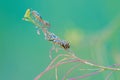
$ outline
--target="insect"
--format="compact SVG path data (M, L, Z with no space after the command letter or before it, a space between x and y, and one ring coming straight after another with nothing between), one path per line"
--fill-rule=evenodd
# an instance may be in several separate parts
M47 39L47 40L52 42L54 44L50 51L50 55L49 56L51 60L52 58L52 52L54 49L57 53L58 49L59 49L63 48L61 49L67 50L71 47L70 46L69 42L68 42L64 40L62 40L57 36L53 33L51 33L47 31L46 31L45 35L45 39ZM58 48L54 45L59 45L61 48Z
M42 30L45 36L45 39L53 43L54 45L50 51L55 50L56 50L57 52L58 48L56 48L56 45L60 46L61 48L65 50L69 50L70 46L69 42L68 42L64 40L62 40L57 36L53 33L49 32L48 29L50 25L50 23L44 20L38 12L34 10L27 9L25 15L24 16L24 20L27 21L31 22L36 26L37 30L37 34L40 35L40 28ZM51 56L50 54L50 58L53 58Z
M58 45L62 47L64 50L65 48L65 50L70 48L70 46L69 42L68 42L64 40L62 40L57 36L53 33L48 32L45 37L47 37L45 38L49 41L52 41L53 43Z
M29 9L27 9L24 16L23 20L32 22L32 23L36 25L37 23L37 27L39 25L40 26L47 27L45 26L49 27L50 25L51 24L47 21L45 21L37 11Z
M37 11L33 10L32 13L33 17L34 17L40 22L44 25L46 26L50 26L50 23L44 20L43 19L39 13Z
M61 47L65 49L65 50L70 48L70 45L67 41L58 39L57 41L57 39L52 41L54 42L52 43L60 45Z

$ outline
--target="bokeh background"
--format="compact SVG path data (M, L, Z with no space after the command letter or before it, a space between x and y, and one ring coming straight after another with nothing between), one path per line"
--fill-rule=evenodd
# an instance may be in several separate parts
M43 17L43 18L51 23L50 31L53 32L61 38L68 40L71 44L71 48L75 53L78 57L85 59L98 64L101 65L109 66L113 64L119 64L120 62L120 7L120 0L33 0L23 0L25 1L20 0L16 1L17 0L1 0L0 3L0 80L32 80L41 72L45 69L50 62L49 55L49 51L52 46L52 44L45 40L42 32L40 36L36 35L36 30L33 24L23 21L22 19L27 8L29 8L37 10ZM88 78L82 80L104 80L107 73L102 73L94 77ZM120 80L120 72L114 72L114 74L112 75L110 80ZM44 78L43 80L50 80L45 78Z

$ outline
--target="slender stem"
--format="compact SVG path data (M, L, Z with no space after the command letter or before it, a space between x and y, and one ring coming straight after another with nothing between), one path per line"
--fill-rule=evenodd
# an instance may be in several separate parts
M51 66L54 65L55 62L59 57L64 56L70 56L66 54L62 55L64 54L61 54L59 55L53 59L46 69L42 72L36 77L35 78L34 80L37 80L41 77L47 72L55 67L58 67L56 66Z
M120 68L115 68L102 66L95 64L92 63L85 60L79 58L75 56L75 58L77 58L80 62L85 64L91 66L104 69L108 70L119 71L120 71Z
M75 78L71 78L68 80L76 80L88 77L99 73L105 70L103 69L99 69L101 70L98 70L94 72L89 73L81 76L79 76Z
M66 73L62 80L65 80L66 78L69 74L70 73L76 68L80 66L80 64L79 64L75 66L74 66L66 72Z
M55 68L55 74L56 80L58 80L58 70L56 66Z
M111 71L107 76L105 79L105 80L109 80L111 75L112 75L114 71Z

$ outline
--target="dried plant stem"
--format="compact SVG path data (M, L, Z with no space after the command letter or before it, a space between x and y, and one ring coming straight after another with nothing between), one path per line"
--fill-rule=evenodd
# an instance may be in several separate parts
M76 80L88 77L99 73L105 70L103 69L99 69L101 70L98 70L94 72L80 76L79 76L75 78L71 78L68 80Z
M105 80L109 80L111 75L112 75L114 71L112 71L106 76Z
M53 59L48 67L34 79L37 80L41 77L47 72L52 69L57 67L63 64L72 63L79 62L87 65L90 66L96 67L100 69L100 70L96 72L101 72L106 70L119 71L120 71L120 69L118 68L114 68L102 66L94 64L85 60L79 58L75 56L72 56L72 60L69 60L69 57L72 55L63 54L58 55L55 59ZM62 60L60 61L55 64L54 64L59 57L65 57L68 59ZM67 75L69 72L66 74ZM62 79L64 80L64 78Z
M68 70L62 80L65 80L68 75L76 68L80 66L80 64L79 64L75 66L74 66Z
M69 56L67 54L63 54L65 55L61 54L59 55L53 59L46 69L37 76L34 80L37 80L41 77L48 71L55 67L56 67L58 66L53 66L56 60L60 57L65 56Z
M58 80L58 70L56 66L55 71L55 76L56 80Z

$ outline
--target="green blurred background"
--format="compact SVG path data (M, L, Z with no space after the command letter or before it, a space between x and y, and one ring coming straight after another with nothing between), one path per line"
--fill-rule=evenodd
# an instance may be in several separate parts
M31 8L37 10L43 17L43 18L51 23L50 31L53 32L60 37L67 40L71 43L71 47L75 52L78 57L88 60L101 65L109 66L113 64L119 64L120 62L120 41L119 43L120 37L120 4L120 0L33 0L23 0L25 1L20 0L16 1L17 0L1 0L0 3L0 80L32 80L42 71L46 68L50 61L49 56L49 51L52 45L47 41L44 38L43 32L39 37L36 33L36 30L34 26L30 23L23 21L22 19L27 8ZM102 73L104 74L99 75L95 78L88 78L87 80L104 80L104 76L107 74ZM120 72L116 72L111 78L110 80L120 80ZM50 80L48 79L43 79L46 80Z

